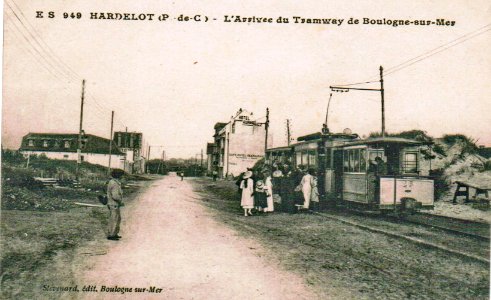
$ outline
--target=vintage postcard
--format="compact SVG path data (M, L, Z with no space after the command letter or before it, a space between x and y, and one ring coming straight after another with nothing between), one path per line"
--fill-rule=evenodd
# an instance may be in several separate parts
M1 299L488 299L490 288L491 160L491 3L483 0L391 1L387 0L323 1L160 1L4 0L3 5L3 59L1 133Z

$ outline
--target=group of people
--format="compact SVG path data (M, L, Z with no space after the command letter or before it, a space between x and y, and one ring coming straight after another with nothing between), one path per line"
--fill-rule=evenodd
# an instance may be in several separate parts
M281 166L275 166L275 171L271 173L269 170L254 172L250 169L240 175L237 183L241 197L241 205L244 211L244 216L251 216L254 208L258 212L273 212L275 209L273 195L277 195L280 203L280 209L286 212L293 213L304 210L317 210L319 202L319 193L317 185L317 177L314 169L305 169L300 167L293 171L287 163Z
M265 170L265 171L254 174L253 170L248 170L240 175L237 183L241 197L241 205L244 211L244 216L251 216L254 208L257 212L270 213L274 211L273 188L272 180L270 171Z

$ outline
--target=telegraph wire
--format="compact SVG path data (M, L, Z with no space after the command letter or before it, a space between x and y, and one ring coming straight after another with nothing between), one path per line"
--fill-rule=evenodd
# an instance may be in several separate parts
M6 1L5 3L9 8L12 12L16 18L21 24L27 32L41 49L44 50L45 54L51 58L58 66L59 69L64 72L68 76L72 76L72 80L79 80L80 76L68 67L54 52L39 35L35 30L33 26L27 21L27 19L20 9L15 3L14 1L11 1L16 7L25 20L25 22L21 20L19 16L9 3ZM39 41L43 42L45 45L44 47ZM28 28L27 23L32 29L32 30ZM75 76L69 73L72 72Z
M460 44L487 32L491 30L491 23L490 23L463 35L457 38L432 49L405 61L394 66L385 69L384 76L388 76L388 75L399 71L426 59L430 57ZM337 85L338 86L348 86L379 82L375 80L378 77L371 77L368 81L349 84Z
M49 46L39 35L34 28L29 22L17 4L11 0L12 4L18 9L19 14L14 9L9 3L5 2L11 12L22 26L18 26L16 21L6 13L6 15L10 22L6 22L11 29L16 29L12 31L17 37L21 36L28 44L26 48L33 57L35 61L48 71L54 77L64 83L74 83L71 81L80 81L82 77L72 69L60 58L56 54ZM96 99L90 92L88 96L93 100L89 102L93 103L98 115L106 120L106 114L104 110L111 111L113 110L100 103ZM121 121L119 117L116 117L116 122L124 128L129 127ZM32 29L32 30L26 25L27 23ZM120 110L123 110L119 107L116 107ZM23 21L19 15L24 19ZM41 43L45 45L44 47Z
M351 86L363 84L366 84L378 82L380 81L365 81L363 82L354 83L348 84L334 84L337 86Z
M52 76L61 81L64 82L61 78L57 75L49 68L43 63L40 61L38 59L31 48L27 47L25 47L25 48L38 64L41 66L52 75ZM15 28L10 23L6 22L5 24L11 29L12 29L12 33L14 33L19 39L21 38L20 34L19 34L13 30Z
M16 29L11 32L13 32L17 31L22 37L31 47L27 47L27 49L31 49L35 51L44 61L47 65L53 68L53 70L51 70L47 68L49 72L59 80L63 82L63 83L67 83L59 76L61 76L65 77L65 75L58 70L54 68L52 64L40 53L38 49L31 44L28 38L18 27L15 23L15 22L10 21L12 22L5 22L5 24L9 25L11 29ZM7 19L12 19L7 15L6 15ZM39 60L35 58L36 61L39 62ZM54 72L56 71L57 73Z
M425 56L402 67L395 69L392 70L386 73L384 73L384 76L389 76L387 75L392 74L399 71L412 65L428 58L432 56L440 53L448 49L458 45L471 39L478 36L491 30L491 28L474 35L467 38L440 50L429 55Z
M431 53L447 46L458 41L467 37L470 35L474 35L475 34L476 36L481 34L489 30L489 29L486 30L480 33L478 32L486 28L491 26L491 23L479 28L476 30L463 35L451 41L446 43L426 52L408 60L397 65L392 67L390 67L385 70L387 73L384 74L384 75L389 73L395 69L396 69L404 65L420 58ZM444 49L448 49L450 47L448 47ZM470 38L475 37L473 36ZM460 43L455 44L456 45ZM450 46L451 47L455 45Z

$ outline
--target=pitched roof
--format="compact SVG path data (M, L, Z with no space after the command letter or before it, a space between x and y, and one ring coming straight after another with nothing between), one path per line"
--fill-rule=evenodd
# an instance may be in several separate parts
M78 140L78 134L74 133L29 133L22 138L21 146L19 150L24 151L35 151L58 152L77 152ZM85 134L84 137L85 142L81 153L86 153L109 154L109 144L111 140L90 134ZM113 141L111 154L120 155L124 154L119 149Z

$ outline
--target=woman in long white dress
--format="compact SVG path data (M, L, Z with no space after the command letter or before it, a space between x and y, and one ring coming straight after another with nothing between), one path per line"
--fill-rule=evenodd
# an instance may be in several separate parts
M248 171L244 174L243 179L240 184L240 189L242 190L241 197L241 205L244 210L244 216L247 216L252 215L252 209L254 206L254 200L253 196L254 190L254 183L252 179L250 177L252 176L252 172Z
M265 171L267 172L264 172L265 182L265 188L267 196L267 207L265 210L265 212L274 212L273 190L273 186L271 174L269 171Z
M306 173L303 177L301 181L302 192L304 197L304 201L303 208L305 209L309 209L312 192L312 182L313 178L312 174L315 170L309 169L308 173Z
M316 173L312 174L312 189L311 198L311 203L313 207L312 209L315 211L319 210L319 199L318 182L318 178Z

